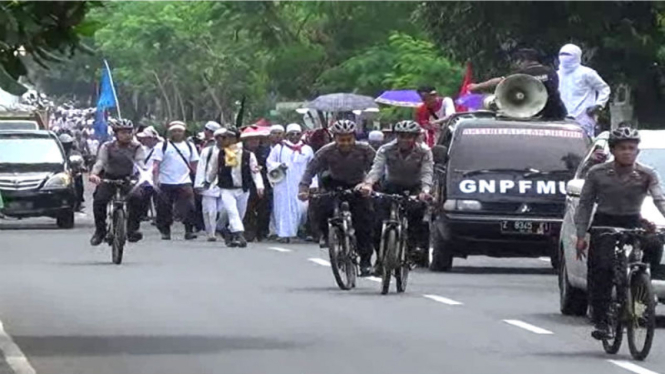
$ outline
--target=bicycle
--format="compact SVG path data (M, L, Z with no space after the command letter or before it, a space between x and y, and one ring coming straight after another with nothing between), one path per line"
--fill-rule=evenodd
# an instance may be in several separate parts
M373 193L376 197L391 200L391 205L389 218L384 221L382 226L379 256L381 267L382 278L381 287L381 294L386 295L389 291L392 275L394 275L396 282L396 289L398 293L405 292L407 286L409 273L412 267L415 267L415 263L408 253L408 222L406 212L406 205L410 202L420 202L417 197L397 194L393 194Z
M655 314L656 298L651 283L650 266L643 262L642 240L647 231L641 228L633 229L625 229L612 227L598 226L591 230L605 231L599 235L609 235L616 238L614 256L612 295L607 315L610 332L609 336L601 340L606 354L616 354L620 349L623 339L624 327L627 333L629 349L632 357L637 360L644 360L648 355L652 345L656 324ZM637 337L641 329L645 330L642 344L637 344ZM661 231L657 234L662 238L664 233Z
M124 192L131 182L129 179L122 179L118 180L108 179L102 179L102 183L106 183L116 186L116 190L113 198L108 204L107 212L108 216L108 224L106 241L112 248L112 262L118 265L122 263L124 248L127 241L127 219L126 196Z
M332 217L328 219L328 244L331 267L335 280L339 288L343 290L350 290L356 286L356 280L358 272L358 256L356 250L356 241L349 204L349 202L345 200L357 193L349 189L314 194L312 198L319 199L329 197L333 197L334 211Z

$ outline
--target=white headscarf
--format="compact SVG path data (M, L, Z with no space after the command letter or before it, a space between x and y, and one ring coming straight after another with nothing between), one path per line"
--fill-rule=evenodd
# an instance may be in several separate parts
M566 44L560 49L559 56L559 70L563 75L568 74L576 70L581 64L581 60L582 50L577 46L573 44Z
M284 126L277 124L270 126L270 132L285 132Z
M371 131L368 135L368 140L371 141L380 142L384 140L384 135L381 131L375 130L373 131Z

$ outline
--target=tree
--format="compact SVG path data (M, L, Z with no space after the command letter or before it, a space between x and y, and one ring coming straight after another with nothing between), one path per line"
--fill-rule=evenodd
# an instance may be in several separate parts
M0 2L0 87L13 94L21 96L27 89L16 81L29 73L25 63L22 59L23 54L30 57L37 64L46 68L49 63L64 61L63 55L70 58L77 50L90 51L81 42L81 36L92 35L98 24L84 20L89 9L98 4L89 1L73 2L58 1L48 2L33 2L14 1L10 2Z

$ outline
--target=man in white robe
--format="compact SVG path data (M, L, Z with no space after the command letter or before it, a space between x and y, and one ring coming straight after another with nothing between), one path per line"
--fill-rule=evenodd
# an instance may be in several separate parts
M203 219L208 241L212 242L216 241L216 236L217 218L223 207L222 202L220 189L216 183L212 183L206 188L205 184L207 175L210 170L210 166L212 162L213 152L216 146L215 143L210 143L201 150L199 164L198 162L194 185L196 192L201 196L202 212ZM227 130L221 127L214 131L214 137L222 136Z
M286 129L286 138L281 143L274 146L267 160L268 173L281 167L285 170L285 178L273 186L273 211L276 233L281 243L287 243L298 234L298 229L307 217L307 204L298 199L299 185L308 163L313 159L314 153L312 148L302 142L302 127L297 124L289 124ZM318 182L315 177L312 183L312 188L317 188Z

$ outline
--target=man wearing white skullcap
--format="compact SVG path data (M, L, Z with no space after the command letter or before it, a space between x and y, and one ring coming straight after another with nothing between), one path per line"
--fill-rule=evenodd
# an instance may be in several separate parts
M215 131L223 127L220 124L214 121L210 121L205 124L203 134L204 132L204 136L201 148L202 149L206 147L215 143L214 136Z
M285 130L283 126L281 125L274 125L270 127L270 133L269 138L271 146L271 148L278 144L280 144L284 137Z
M217 184L205 185L207 174L210 170L211 160L213 156L215 145L214 139L225 134L228 131L220 126L213 133L213 142L205 146L201 151L196 173L194 184L195 191L201 196L202 217L207 235L207 240L211 242L216 240L216 235L215 237L217 217L222 210L222 205L221 192ZM206 126L211 123L210 121Z
M267 160L268 173L281 168L285 172L285 178L273 186L273 213L276 232L280 242L288 243L290 239L297 236L298 230L306 217L307 204L298 199L299 184L309 162L313 159L314 153L311 147L302 142L302 127L297 124L289 124L286 130L286 138L282 143L275 146L272 150ZM315 178L312 183L312 187L316 187L319 183Z
M380 131L376 130L369 132L368 139L369 143L375 151L378 150L379 147L383 145L384 138L384 134Z
M173 222L173 206L177 207L185 225L185 240L191 240L196 238L193 229L197 221L195 206L192 175L196 170L199 157L195 146L185 139L186 125L180 121L174 121L169 125L168 130L169 139L156 146L154 160L155 180L159 187L156 225L162 235L163 240L171 240L171 226Z

